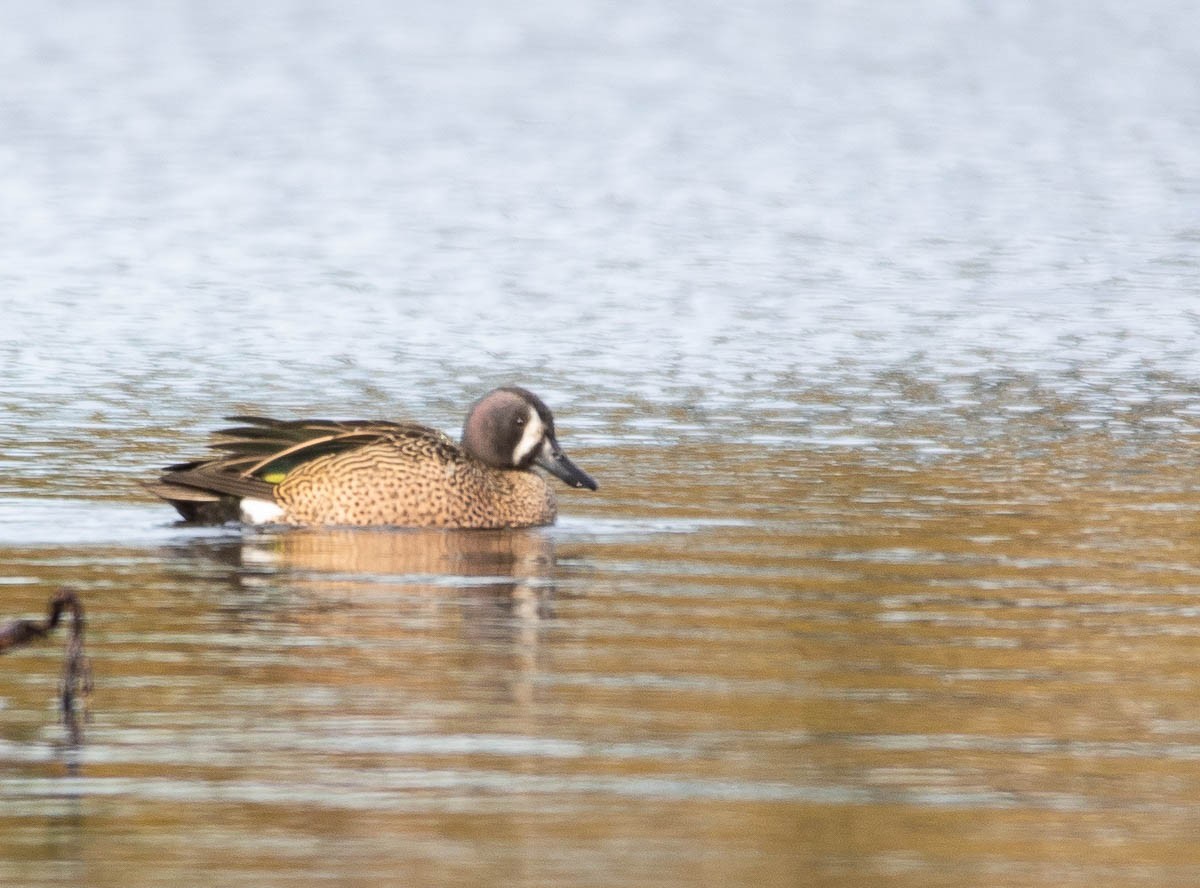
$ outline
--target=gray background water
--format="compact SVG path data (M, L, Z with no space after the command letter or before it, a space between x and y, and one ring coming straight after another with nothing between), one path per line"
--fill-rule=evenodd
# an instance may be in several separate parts
M91 596L99 688L83 780L82 854L68 855L41 834L76 816L35 800L56 796L53 653L4 658L26 678L0 690L11 727L0 763L12 823L0 873L31 883L69 857L98 885L149 870L120 823L143 814L142 837L166 849L164 877L216 866L228 884L287 884L288 863L350 883L354 866L334 852L316 861L276 843L314 840L292 820L319 796L332 797L365 872L437 872L462 883L673 884L911 875L915 883L1152 881L1184 865L1194 782L1176 772L1107 802L1072 783L1049 804L1125 814L1101 836L1075 820L1007 826L964 838L936 812L961 805L1046 812L1046 798L1011 784L1012 768L979 769L980 749L1035 749L1057 730L1051 717L1005 747L984 715L962 761L946 764L947 739L885 707L864 715L857 680L878 625L852 616L877 604L935 658L902 675L1006 675L1000 711L1021 722L1027 663L940 662L942 616L913 622L908 606L978 607L1009 607L1010 570L1034 569L1023 599L1051 609L1029 632L1079 624L1088 594L1115 595L1114 614L1093 639L986 638L970 646L1080 652L1124 633L1125 595L1176 595L1156 632L1190 638L1191 552L1170 547L1191 534L1191 441L1199 419L1200 11L1191 3L458 2L53 2L0 8L0 532L12 613L38 610L51 584L71 580ZM157 465L188 456L229 412L411 417L454 431L466 404L491 385L516 381L532 386L554 406L573 455L605 485L594 498L563 493L565 521L547 536L565 565L555 626L537 645L512 626L500 659L474 660L445 611L389 623L431 573L358 541L299 542L234 543L181 530L135 484ZM350 768L354 739L333 741L306 706L362 682L416 630L452 677L451 687L404 686L398 696L430 694L463 722L415 728L382 691L344 731L384 757L375 801L331 789L371 778ZM293 708L274 715L302 741L266 754L264 776L227 785L212 745L248 768L255 749L211 732L248 702L274 696ZM559 693L546 723L507 722L497 741L475 685L492 672ZM357 652L350 629L312 629L285 590L358 601L390 630ZM411 838L425 827L370 818L407 807L411 787L469 839L383 851L372 831ZM214 827L211 856L179 850L213 818L210 786L228 786L222 815L271 823L263 843ZM1066 657L1061 669L1102 707L1146 693L1113 685L1119 666ZM992 544L961 584L982 597L946 605L947 554ZM1180 757L1130 726L1095 735L1078 720L1074 739ZM180 709L168 676L138 672L147 644L182 669L196 707ZM541 790L473 767L478 749L548 775ZM332 656L329 676L291 687L292 642ZM1038 849L1041 835L1112 839L1113 861L1098 862L1064 838L1059 855ZM472 571L435 563L443 594L471 612ZM238 670L213 673L204 637L220 652L250 631ZM660 778L622 783L589 757L613 743L620 766ZM520 858L488 815L514 812L531 844ZM861 761L890 747L893 729L930 761ZM696 691L681 711L638 696L644 686ZM1159 830L1132 815L1182 784ZM1110 575L1137 548L1163 556L1146 574ZM1155 724L1193 724L1187 696L1157 711ZM1051 569L1069 539L1087 553L1066 578ZM195 817L147 814L173 794ZM419 758L442 748L463 783ZM548 826L563 809L580 819L579 836ZM246 615L246 571L268 584ZM355 576L353 596L312 578ZM930 843L895 838L916 817ZM469 803L460 786L484 786L496 801ZM111 793L127 800L122 811L87 802ZM163 699L121 696L141 682ZM681 798L715 800L680 817ZM172 784L175 766L201 775Z

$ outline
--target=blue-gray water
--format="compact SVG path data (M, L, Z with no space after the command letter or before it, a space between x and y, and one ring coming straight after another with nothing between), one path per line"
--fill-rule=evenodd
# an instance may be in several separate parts
M1181 3L608 3L56 2L0 8L0 617L35 614L58 583L78 587L87 607L95 687L82 747L68 750L54 712L60 643L13 650L0 659L0 882L17 885L328 884L580 885L815 884L1152 885L1195 882L1200 733L1193 437L1200 421L1200 54L1200 9ZM199 531L181 527L136 484L157 466L193 455L228 413L413 418L455 432L467 404L493 384L529 385L555 408L563 444L602 484L597 494L563 490L557 527L509 535Z

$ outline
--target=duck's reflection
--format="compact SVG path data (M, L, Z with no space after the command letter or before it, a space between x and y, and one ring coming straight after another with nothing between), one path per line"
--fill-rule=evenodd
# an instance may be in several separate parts
M194 574L196 562L225 565L228 585L219 608L244 629L268 630L300 625L305 633L343 643L350 640L396 639L427 639L431 658L453 658L453 666L443 660L440 668L473 675L476 685L489 685L508 698L525 699L532 691L541 624L552 616L555 566L553 539L542 530L449 530L301 529L192 541L178 551L177 565Z
M400 577L441 576L512 578L516 582L545 575L553 565L553 550L550 538L542 532L525 530L467 531L428 529L396 530L346 529L313 530L301 529L277 534L245 537L243 551L251 562L259 561L296 570L318 571L327 574L363 574Z

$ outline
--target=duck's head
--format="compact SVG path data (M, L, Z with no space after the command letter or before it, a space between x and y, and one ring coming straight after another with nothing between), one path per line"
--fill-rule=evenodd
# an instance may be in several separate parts
M596 490L599 486L587 473L580 469L564 454L556 440L553 417L548 407L533 393L521 387L512 386L495 389L484 396L471 407L464 426L462 441L463 450L472 457L494 468L527 470L534 465L539 466L573 487Z

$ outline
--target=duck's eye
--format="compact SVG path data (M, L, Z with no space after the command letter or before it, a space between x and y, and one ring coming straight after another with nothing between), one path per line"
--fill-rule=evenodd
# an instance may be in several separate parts
M526 423L526 418L522 416L515 417L515 425L518 427L523 427Z

